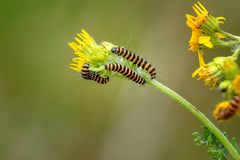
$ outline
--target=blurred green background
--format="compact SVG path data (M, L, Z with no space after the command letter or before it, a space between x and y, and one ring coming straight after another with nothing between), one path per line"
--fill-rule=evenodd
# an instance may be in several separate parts
M199 122L189 113L167 97L159 93L155 89L148 87L140 87L131 81L116 79L111 79L110 83L103 85L84 80L78 75L68 68L74 53L66 44L84 27L98 42L105 40L125 47L131 50L140 52L142 56L156 66L158 73L157 79L187 98L209 117L213 120L211 113L214 105L222 99L219 91L212 91L201 82L191 78L191 74L197 67L197 56L188 51L188 42L191 33L185 24L185 13L193 13L191 5L198 1L136 0L107 1L59 0L42 1L28 0L1 1L0 10L0 45L1 49L0 62L0 160L64 160L68 159L75 160L154 160L165 159L169 160L186 159L209 159L205 148L195 146L191 134L197 130L201 130ZM227 1L201 1L214 16L226 16L227 20L223 28L232 33L239 33L240 26L238 13L240 1L235 0ZM225 123L218 125L222 130L226 130L230 136L240 138L239 131L240 119L236 117ZM214 56L228 54L227 50L216 50L207 54L207 59L211 60Z

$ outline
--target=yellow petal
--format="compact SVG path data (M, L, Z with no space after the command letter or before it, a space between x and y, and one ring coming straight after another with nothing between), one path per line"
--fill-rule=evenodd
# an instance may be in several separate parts
M68 45L75 51L77 51L79 48L79 46L74 42L69 42Z
M206 65L205 61L203 57L203 53L202 50L199 49L198 51L199 65L202 66Z
M226 37L221 33L217 32L215 34L218 38L223 39Z
M201 7L202 11L208 12L206 8L199 2L198 1L198 5Z
M192 7L195 12L198 16L201 15L201 11L200 13L199 11L196 7L197 5L195 3L193 7Z
M199 39L199 44L202 44L209 48L213 48L213 46L211 42L210 41L211 37L209 36L201 36Z
M77 72L79 72L81 71L77 68L73 67L70 66L69 68Z
M193 78L199 73L202 68L203 67L200 67L192 73L192 78Z
M225 22L226 18L224 17L216 17L217 20L224 20Z
M87 39L91 38L89 37L91 36L87 33L89 32L86 32L83 28L81 31L82 33L81 34Z
M81 40L77 38L74 39L80 44L81 42Z
M195 22L195 18L197 18L189 14L186 14L187 21L186 22L187 26L191 28L191 29L195 29L196 27Z
M194 5L195 7L199 12L200 14L204 11L196 4Z

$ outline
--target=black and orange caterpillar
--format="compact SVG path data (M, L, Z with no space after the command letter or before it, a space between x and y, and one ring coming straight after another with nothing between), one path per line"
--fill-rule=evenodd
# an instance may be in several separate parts
M89 79L90 72L89 68L89 64L85 63L82 67L81 72L82 78L87 79Z
M111 49L112 53L114 53L125 58L130 61L137 65L138 67L142 67L144 69L150 74L152 79L156 78L156 69L148 62L141 57L131 52L126 49L118 47L115 47Z
M141 77L141 76L131 69L130 68L118 63L113 63L105 65L105 67L107 70L114 71L120 73L128 78L133 81L139 84L145 84L145 82L146 82L144 78Z
M220 121L222 120L226 120L233 116L234 115L239 112L240 106L240 96L237 95L235 96L229 101L229 105L225 107L220 108L216 108L217 110L217 111L214 116L215 116L216 120Z
M81 74L84 79L92 80L98 82L96 83L105 84L108 82L109 82L109 78L105 78L100 76L98 73L90 71L89 68L89 64L85 63L82 68L81 70Z

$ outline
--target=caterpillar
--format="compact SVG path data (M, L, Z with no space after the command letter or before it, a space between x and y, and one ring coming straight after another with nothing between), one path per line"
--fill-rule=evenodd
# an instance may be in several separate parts
M216 120L220 121L221 120L226 120L233 116L234 115L238 112L239 112L240 106L240 96L234 96L228 103L228 105L224 106L223 104L221 107L221 105L214 110L216 110L214 114L214 115L216 119Z
M121 64L116 63L113 63L105 65L105 68L108 70L118 72L125 76L131 80L139 84L145 84L145 82L146 82L144 78L143 78L138 74L131 69Z
M82 67L81 72L82 78L87 79L89 79L90 74L89 65L90 64L85 63Z
M141 57L131 52L126 49L118 47L113 47L111 50L111 52L123 57L137 65L138 67L142 67L144 69L150 74L152 79L156 78L156 69L148 62Z
M92 80L98 82L96 83L104 84L108 82L109 82L109 78L105 78L100 76L98 73L90 71L89 68L89 64L85 63L82 68L81 70L81 74L84 79Z
M106 78L102 77L98 74L94 72L90 72L89 79L98 82L96 83L105 84L108 82L109 82L109 78L108 77Z

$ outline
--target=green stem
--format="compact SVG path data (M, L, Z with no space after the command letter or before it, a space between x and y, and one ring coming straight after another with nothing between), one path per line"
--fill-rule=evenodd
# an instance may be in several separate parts
M222 133L208 118L195 107L189 102L178 94L169 88L159 82L155 80L152 80L147 83L152 86L161 92L170 97L177 102L183 107L193 114L198 120L214 134L225 147L232 156L234 160L240 160L240 156L237 151L224 135Z
M235 61L236 59L237 61L240 51L240 47L237 48L237 50L236 48L233 54L233 55L230 56L233 57Z
M228 37L232 39L238 40L239 41L240 40L240 36L237 36L222 30L220 30L220 34L221 33L227 37Z
M220 47L224 47L222 48L227 47L232 47L238 45L240 45L240 41L219 41L216 45Z

